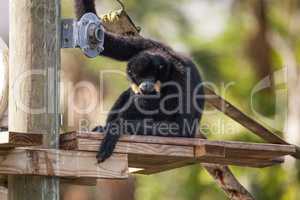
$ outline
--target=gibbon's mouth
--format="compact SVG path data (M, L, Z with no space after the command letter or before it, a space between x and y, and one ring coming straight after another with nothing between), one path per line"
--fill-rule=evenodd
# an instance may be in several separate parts
M134 83L131 84L131 88L134 93L137 94L149 95L155 93L160 93L161 87L161 83L160 81L156 81L155 83L148 81L144 81L146 82L143 82L139 85L138 85Z

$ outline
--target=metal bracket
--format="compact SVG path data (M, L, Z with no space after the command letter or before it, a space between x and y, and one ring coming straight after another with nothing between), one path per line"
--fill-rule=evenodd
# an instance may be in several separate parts
M80 48L86 56L92 58L98 56L104 49L103 47L104 43L104 28L100 19L93 13L87 13L78 21L71 19L63 19L62 22L62 48Z

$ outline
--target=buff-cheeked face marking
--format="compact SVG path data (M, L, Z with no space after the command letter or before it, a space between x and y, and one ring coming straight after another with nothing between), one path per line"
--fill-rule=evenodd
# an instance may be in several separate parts
M138 84L132 83L131 86L132 91L136 94L139 94L140 92L140 90L138 86L136 85Z
M155 85L154 86L155 91L158 93L160 93L161 89L161 82L160 81L156 81Z

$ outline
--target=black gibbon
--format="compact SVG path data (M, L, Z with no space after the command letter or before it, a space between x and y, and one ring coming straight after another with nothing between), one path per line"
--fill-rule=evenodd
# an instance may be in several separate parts
M98 161L101 162L110 157L121 134L153 135L157 136L176 137L194 137L199 123L204 105L203 88L201 78L196 66L190 58L181 55L162 43L138 36L123 36L105 31L104 38L104 50L100 55L109 57L116 60L128 62L126 71L132 86L122 93L111 109L104 127L96 127L93 131L105 132L106 135L100 147L97 157ZM91 12L96 13L94 0L75 0L76 14L78 19L87 12Z

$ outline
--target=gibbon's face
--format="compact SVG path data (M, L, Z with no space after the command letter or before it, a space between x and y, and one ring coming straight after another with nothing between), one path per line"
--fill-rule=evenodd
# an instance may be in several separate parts
M161 89L161 83L167 80L169 75L170 68L164 58L156 55L155 56L146 54L145 57L133 61L128 63L127 70L127 75L131 82L131 88L135 94L150 95L154 95L160 93Z

